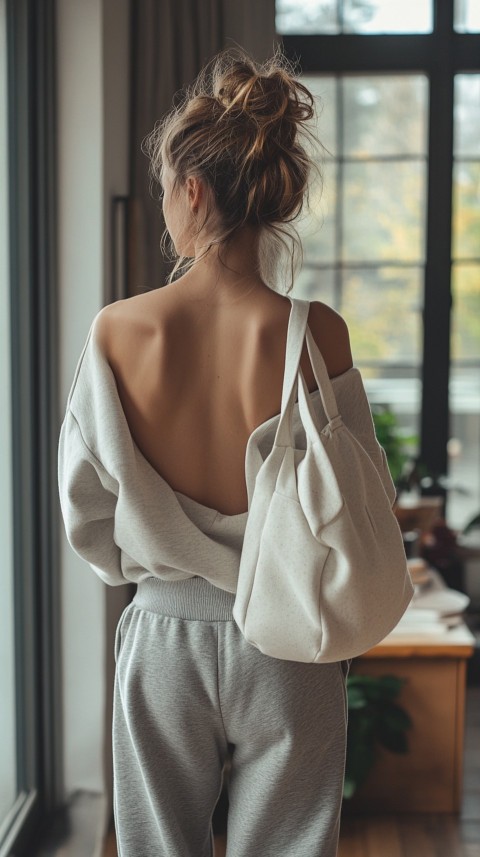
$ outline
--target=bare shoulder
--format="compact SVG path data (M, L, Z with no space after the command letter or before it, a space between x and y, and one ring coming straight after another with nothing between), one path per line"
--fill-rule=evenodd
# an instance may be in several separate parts
M130 347L135 347L139 335L147 338L149 333L153 333L156 329L155 321L158 314L154 315L148 295L141 294L118 300L103 307L96 316L94 328L96 341L104 354L108 359Z
M108 358L111 352L112 343L112 339L117 328L125 311L120 305L125 302L121 300L106 305L96 314L93 330L96 342L105 356Z
M311 301L308 322L312 335L324 359L329 376L332 378L343 373L353 366L353 360L351 350L349 332L347 324L343 317L335 309L320 301Z

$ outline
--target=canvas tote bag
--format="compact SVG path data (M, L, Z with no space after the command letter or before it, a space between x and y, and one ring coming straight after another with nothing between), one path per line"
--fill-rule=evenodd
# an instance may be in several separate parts
M307 325L309 301L289 297L292 303L288 329L281 411L273 447L257 472L245 530L233 616L246 640L267 655L282 659L316 663L336 661L356 657L381 641L396 626L415 593L409 573L401 532L380 476L369 455L341 419L325 363ZM299 364L304 338L328 422L320 426ZM298 389L298 408L306 439L305 449L293 447L292 414Z

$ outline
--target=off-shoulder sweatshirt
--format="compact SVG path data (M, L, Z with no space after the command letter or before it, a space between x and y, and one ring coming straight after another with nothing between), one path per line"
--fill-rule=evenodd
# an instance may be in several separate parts
M179 580L200 575L216 586L235 594L242 544L221 537L221 528L198 526L198 516L188 514L190 504L211 515L211 524L243 519L242 515L223 515L174 490L145 458L133 439L119 396L114 374L97 340L95 315L77 364L58 440L58 481L60 504L68 541L73 549L107 585L115 586L140 581L152 576L168 580ZM383 450L376 437L371 411L359 369L354 366L331 380L339 411L345 424L367 451L378 471L391 504L395 501L395 490ZM256 474L272 448L279 417L278 413L256 427L249 437L245 457L245 473L249 499L252 495ZM296 401L293 410L293 436L296 448L305 448L306 439ZM323 427L327 422L319 390L310 393L310 400Z

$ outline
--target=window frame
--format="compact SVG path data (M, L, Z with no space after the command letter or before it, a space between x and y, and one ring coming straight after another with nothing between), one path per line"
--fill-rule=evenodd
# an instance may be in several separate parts
M18 857L32 853L32 845L47 819L63 801L62 714L60 671L61 633L59 551L60 540L56 462L58 413L57 342L57 293L55 231L56 190L55 181L55 84L54 61L55 31L54 0L6 0L7 33L8 187L10 278L11 382L13 521L14 629L15 635L17 798L3 824L0 857L14 852Z
M433 28L430 34L360 35L354 34L312 35L277 35L283 43L285 54L294 62L298 61L302 72L330 75L343 75L353 73L424 73L429 81L425 275L422 319L423 329L422 393L419 431L420 435L419 457L432 476L437 477L448 472L447 442L450 436L450 414L449 403L452 254L452 218L454 77L456 73L480 72L480 33L459 33L454 30L454 0L433 0Z

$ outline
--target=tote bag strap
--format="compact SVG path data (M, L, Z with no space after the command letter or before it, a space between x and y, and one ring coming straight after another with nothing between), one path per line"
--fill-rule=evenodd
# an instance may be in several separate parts
M294 298L288 295L292 305L288 324L284 373L280 416L274 440L274 446L292 446L291 417L298 384L298 372L305 334L309 309L309 302L304 300Z
M307 324L310 305L310 301L289 297L292 303L287 336L286 358L282 398L281 414L274 441L275 446L293 446L292 417L295 398L298 388L298 379L300 374L302 388L299 392L299 409L303 424L309 436L313 438L319 432L318 421L313 413L306 386L300 366L300 361L304 342L306 339L308 352L324 409L329 423L334 423L338 418L338 410L335 396L324 360Z
M284 373L281 406L281 412L283 413L287 406L291 397L291 394L296 381L305 335L309 310L310 305L308 301L294 298L289 296L292 305L288 323L286 349Z
M317 431L315 415L311 413L309 397L300 367L300 361L304 342L306 337L308 353L327 416L332 423L338 416L335 395L321 354L307 326L310 301L289 297L292 304L287 332L286 356L283 382L281 411L273 446L293 447L292 417L299 376L303 380L306 403L302 402L300 389L299 393L299 412L307 435L312 436ZM249 439L245 463L245 468L249 508L251 504L258 474L269 458L263 459L256 443L252 442L253 432ZM324 384L320 386L323 378Z
M332 423L339 417L338 408L335 395L325 362L309 328L307 325L306 332L306 337L307 349L315 378L320 394L325 413L329 422ZM301 377L304 381L301 369L299 369ZM312 412L311 406L309 407L310 414ZM303 389L308 391L305 385Z
M329 429L332 431L344 423L338 411L336 398L324 359L308 327L306 331L307 348L315 379L319 390ZM311 442L315 442L321 432L326 430L327 426L321 425L314 407L313 407L301 367L299 367L298 401L300 418L307 437Z
M293 298L289 295L291 306L287 330L287 335L281 409L280 417L272 447L279 446L291 446L291 431L289 418L285 423L286 411L291 415L298 384L298 369L304 340L309 308L309 302ZM258 474L269 458L264 459L260 451L252 433L247 444L245 468L249 507L251 503Z

